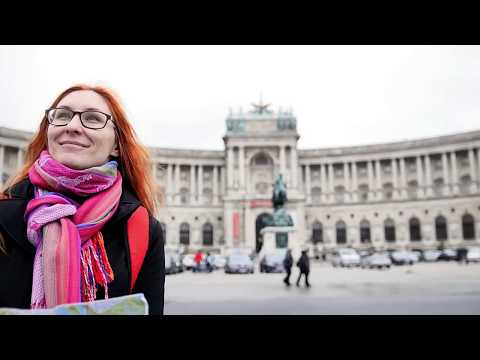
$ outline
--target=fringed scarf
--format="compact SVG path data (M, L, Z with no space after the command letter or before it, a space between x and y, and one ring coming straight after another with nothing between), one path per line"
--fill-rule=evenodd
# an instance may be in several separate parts
M29 171L29 178L34 186L34 198L28 202L25 214L27 225L27 237L36 248L34 264L31 304L31 308L49 308L61 304L91 301L96 299L97 283L105 288L105 298L108 298L108 283L112 281L114 276L107 257L101 232L101 228L113 215L117 209L122 191L122 178L117 169L117 162L111 161L101 166L80 170L71 169L54 160L47 151L43 151ZM73 196L86 198L81 205L68 196Z

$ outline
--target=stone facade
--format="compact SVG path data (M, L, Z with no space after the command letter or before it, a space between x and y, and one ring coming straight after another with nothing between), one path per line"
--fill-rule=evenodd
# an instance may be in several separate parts
M233 247L257 248L257 237L261 229L257 224L262 214L272 212L271 197L274 179L281 173L286 181L288 194L287 210L293 219L299 241L308 246L315 244L319 250L330 250L340 246L391 248L428 248L480 245L480 131L475 131L432 138L374 145L304 150L296 148L299 137L296 128L296 117L290 112L274 112L256 105L256 110L245 113L230 113L226 119L225 150L220 151L169 149L157 147L151 148L154 174L165 194L165 204L156 216L164 225L168 246L183 244L191 249L227 249ZM31 133L0 127L0 173L3 181L14 173L22 163L25 146L31 138Z

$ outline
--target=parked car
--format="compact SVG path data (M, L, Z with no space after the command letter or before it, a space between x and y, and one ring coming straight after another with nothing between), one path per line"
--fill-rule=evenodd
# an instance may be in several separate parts
M472 262L480 262L480 247L473 247L469 248L467 253L466 260L467 263Z
M165 252L165 271L166 275L174 274L176 272L175 267L175 265L173 257L167 252Z
M331 258L331 262L334 267L338 266L345 267L351 267L360 265L360 256L355 249L349 248L345 248L341 249L335 250Z
M230 249L227 255L227 257L232 255L243 254L248 255L252 261L253 260L254 260L257 255L257 254L254 249L250 248L234 248Z
M169 255L172 259L173 265L172 263L173 268L172 272L175 273L183 272L184 270L184 266L182 260L182 256L179 252L175 251L166 250L165 253Z
M213 260L213 267L216 269L224 268L226 264L226 260L227 261L225 256L217 254L213 255L212 254Z
M191 270L194 266L195 268L196 264L194 260L194 255L192 254L187 254L183 256L182 263L184 267L187 270Z
M392 264L392 262L388 253L382 252L377 252L379 253L374 253L368 256L363 257L361 261L361 267L364 268L389 268Z
M357 253L360 255L361 259L365 257L369 256L373 254L373 252L366 250L361 250Z
M414 249L410 251L413 253L417 260L417 262L423 261L423 250L418 249Z
M419 261L420 258L416 252L403 250L398 250L400 251L392 251L390 254L390 260L391 258L393 264L398 265L404 265L406 264L411 265Z
M452 261L457 260L457 254L456 250L452 249L446 249L442 251L437 260L442 261Z
M441 251L437 250L424 250L422 254L421 259L426 262L433 262L437 261L441 253Z
M260 272L273 273L281 273L285 271L283 264L283 260L285 259L285 252L277 252L273 253L268 253L263 256L260 262Z
M228 256L227 259L224 270L225 270L225 273L254 273L254 264L252 260L249 255L242 253L235 253Z

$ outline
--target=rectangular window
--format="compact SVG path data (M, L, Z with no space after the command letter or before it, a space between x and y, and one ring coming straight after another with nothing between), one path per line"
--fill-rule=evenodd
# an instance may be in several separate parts
M288 233L276 233L276 248L287 248L288 246Z

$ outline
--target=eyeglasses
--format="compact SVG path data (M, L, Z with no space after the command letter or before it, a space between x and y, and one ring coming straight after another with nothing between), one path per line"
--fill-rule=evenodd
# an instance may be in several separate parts
M78 114L80 119L81 124L86 128L93 129L101 129L105 127L109 119L113 124L112 116L108 114L98 111L88 111L78 112L63 108L50 108L45 111L48 122L52 125L57 126L64 126L68 125L75 115Z

